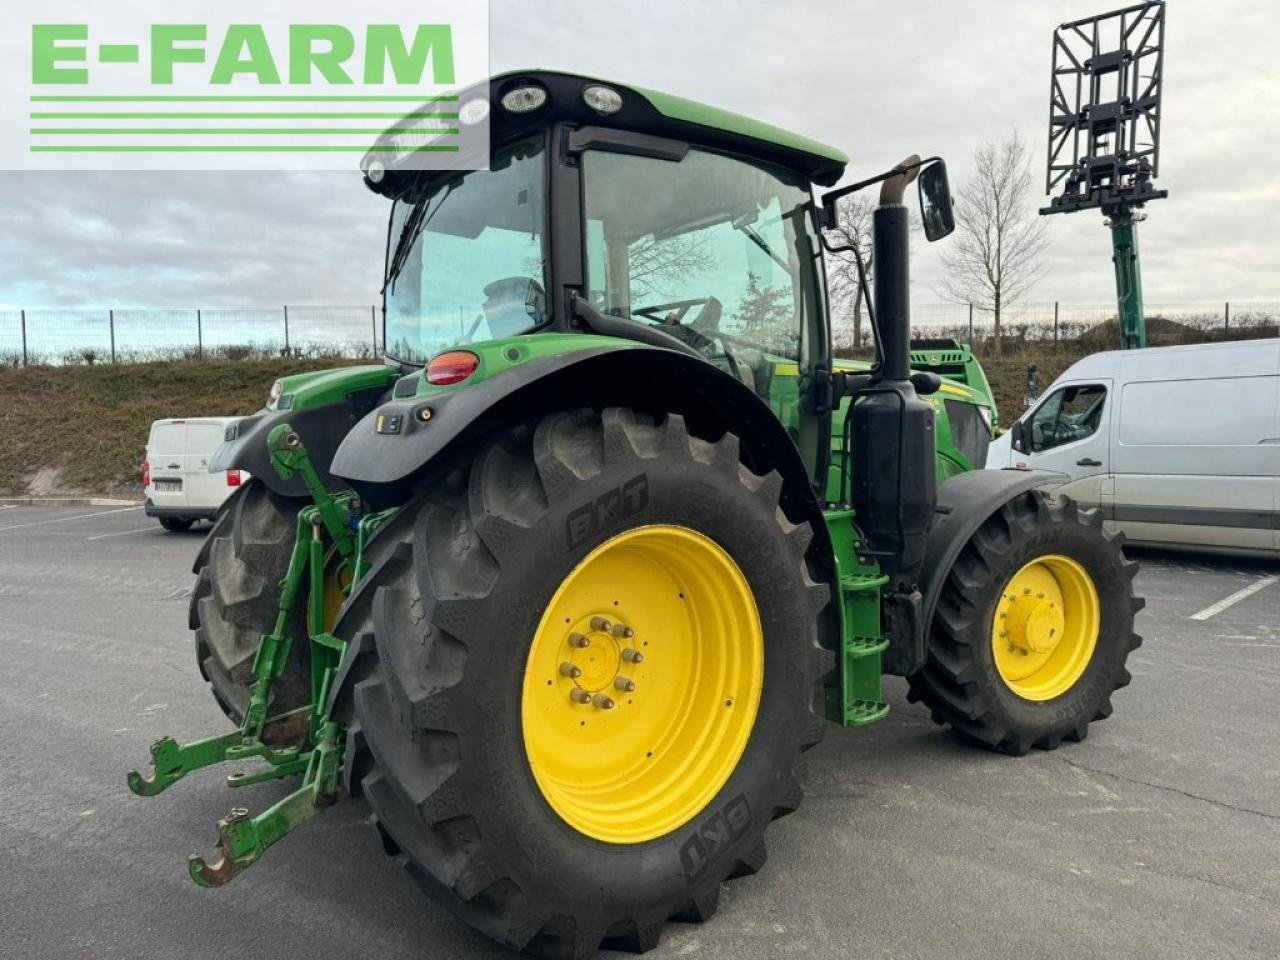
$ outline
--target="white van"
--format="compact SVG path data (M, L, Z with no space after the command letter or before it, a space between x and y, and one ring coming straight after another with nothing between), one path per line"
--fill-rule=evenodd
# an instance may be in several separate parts
M238 470L210 473L207 464L215 449L222 443L227 426L238 421L240 417L206 417L202 418L156 420L152 423L143 466L143 479L146 515L156 517L165 529L174 532L188 530L196 520L213 518L224 501L236 488L249 479L248 474Z
M1280 551L1280 339L1271 339L1099 353L1075 363L1046 391L1040 401L989 447L987 467L1054 470L1068 477L1057 490L1087 505L1100 507L1108 527L1121 529L1131 541L1242 552Z

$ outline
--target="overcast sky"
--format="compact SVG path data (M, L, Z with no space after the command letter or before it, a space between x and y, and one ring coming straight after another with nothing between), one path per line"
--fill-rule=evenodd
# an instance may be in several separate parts
M572 0L492 0L492 72L531 66L563 69L662 89L765 119L844 148L852 156L851 176L869 176L913 152L946 156L954 183L967 177L976 144L1004 139L1015 126L1034 144L1035 203L1041 203L1051 29L1059 22L1103 12L1108 0L966 0L962 3L906 4L881 0L826 0L820 3L677 0L613 3ZM231 306L371 303L377 300L387 209L353 174L72 174L0 173L0 303L15 306ZM1147 301L1280 300L1280 178L1275 167L1280 151L1280 7L1254 0L1169 0L1161 185L1172 195L1151 205L1140 233ZM1098 211L1051 218L1045 271L1031 299L1104 302L1113 296L1108 239ZM916 302L933 301L940 263L933 248L919 250L913 261Z

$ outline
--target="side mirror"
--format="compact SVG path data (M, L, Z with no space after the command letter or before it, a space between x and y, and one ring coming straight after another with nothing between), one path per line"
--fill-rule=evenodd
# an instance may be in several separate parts
M1022 420L1019 420L1014 422L1011 428L1011 445L1014 450L1021 453L1026 453L1025 442L1025 433Z
M931 242L941 239L952 233L955 227L954 214L946 169L944 161L938 160L921 170L918 181L921 216L926 238Z

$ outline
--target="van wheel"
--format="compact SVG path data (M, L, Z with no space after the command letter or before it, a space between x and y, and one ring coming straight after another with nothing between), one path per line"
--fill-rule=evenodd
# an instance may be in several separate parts
M190 529L195 521L188 519L184 519L169 517L162 517L159 520L161 526L168 532L184 532Z
M307 502L278 496L258 480L251 480L223 504L192 568L198 577L189 602L189 627L194 631L198 667L223 712L237 725L241 723L248 703L253 661L262 635L274 629L281 589L294 543L298 510ZM284 673L276 682L270 712L275 715L310 703L310 675L306 617L301 604L293 611L286 628L293 641Z

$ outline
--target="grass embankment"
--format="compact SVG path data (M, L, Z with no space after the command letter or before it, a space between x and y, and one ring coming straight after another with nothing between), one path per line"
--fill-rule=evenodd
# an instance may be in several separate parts
M228 361L222 360L140 364L9 368L0 367L0 496L64 496L87 495L141 497L140 470L151 421L169 417L244 415L261 409L272 381L284 375L369 361L318 358ZM1020 346L1013 355L983 359L1005 427L1023 412L1027 365L1036 364L1043 390L1077 358L1076 353L1047 346Z
M364 361L324 358L193 362L16 368L0 368L0 496L47 496L102 495L141 497L140 470L151 421L162 418L248 414L262 408L271 383L280 376Z
M980 360L990 382L999 414L1001 426L1007 429L1026 409L1027 366L1034 365L1037 369L1041 394L1072 364L1081 358L1081 354L1047 347L1019 349L1015 354L998 357L980 356Z

